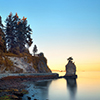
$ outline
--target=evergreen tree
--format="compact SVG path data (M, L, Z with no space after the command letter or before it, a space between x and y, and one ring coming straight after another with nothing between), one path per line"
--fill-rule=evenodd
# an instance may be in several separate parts
M66 60L71 61L74 59L71 57L70 57Z
M17 43L16 36L16 30L17 24L16 24L18 19L16 15L16 17L11 15L13 14L11 12L10 14L7 18L5 22L6 22L6 41L7 49L12 52L13 52L13 49L16 48L16 41Z
M27 25L27 20L26 19L28 18L24 18L24 16L22 20L19 20L18 24L17 22L17 45L19 46L20 52L24 52L22 51L26 50L25 44L26 45L28 46L26 47L30 47L32 43L32 41L31 36L30 36L32 31L29 25Z
M21 51L19 52L24 52L26 49L25 45L28 45L26 46L30 47L32 43L31 35L30 37L32 31L29 25L27 25L27 19L26 21L27 18L20 19L17 14L16 12L15 17L14 15L13 17L11 12L10 15L7 17L6 22L6 42L8 50L14 53L16 50Z
M5 35L3 31L3 29L4 25L3 27L1 16L0 17L0 51L1 49L4 53L6 49L5 40Z
M35 55L35 54L38 50L36 45L34 45L33 49L34 57Z

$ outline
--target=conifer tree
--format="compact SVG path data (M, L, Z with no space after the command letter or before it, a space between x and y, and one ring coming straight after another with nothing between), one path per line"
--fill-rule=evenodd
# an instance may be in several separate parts
M3 29L4 25L3 27L1 16L0 17L0 51L1 49L4 53L6 49L5 40L5 35L3 31Z
M35 54L38 50L36 45L34 45L33 49L34 57L35 55Z
M18 19L17 16L15 19L15 15L13 18L12 13L10 13L10 14L7 18L5 22L6 22L6 41L7 49L12 52L13 52L13 50L16 46L16 41L17 43L16 36L16 26L17 28L16 24Z
M6 42L8 50L14 53L16 49L17 50L20 52L24 52L26 49L25 45L28 45L26 46L30 47L32 43L31 35L30 37L32 31L29 25L27 25L27 19L26 21L27 18L20 19L17 14L16 12L15 17L14 15L13 17L11 12L10 15L7 17L6 22Z
M31 36L30 36L32 31L29 25L27 25L27 20L26 19L28 18L24 18L24 16L22 20L19 20L18 24L17 22L17 43L19 47L21 53L22 52L24 51L26 47L25 46L26 44L29 48L31 46L32 42Z
M72 62L73 58L71 57L70 56L67 60Z

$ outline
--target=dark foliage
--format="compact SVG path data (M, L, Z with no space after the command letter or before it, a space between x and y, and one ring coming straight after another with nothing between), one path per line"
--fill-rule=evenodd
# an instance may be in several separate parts
M70 57L66 60L71 61L74 59L71 57Z
M32 40L30 35L31 35L32 30L28 24L27 26L27 19L26 21L27 18L20 19L17 14L17 12L14 17L11 12L10 14L7 18L5 22L6 22L6 33L5 31L6 35L6 43L8 51L13 52L11 53L16 53L18 51L21 53L25 51L26 49L25 45L27 45L27 47L30 47L32 43Z
M35 55L35 54L38 50L36 45L34 45L33 49L34 57Z
M4 52L5 52L6 48L5 39L5 35L3 31L3 29L4 25L3 27L1 16L0 17L0 50Z

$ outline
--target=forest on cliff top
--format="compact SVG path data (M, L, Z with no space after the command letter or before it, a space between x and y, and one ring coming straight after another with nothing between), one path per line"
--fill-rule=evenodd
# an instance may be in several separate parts
M27 56L27 63L31 63L32 62L35 69L38 70L38 66L37 68L39 61L45 62L43 63L47 64L47 59L45 58L43 53L41 53L39 57L36 57L35 54L37 51L37 47L38 46L34 45L33 50L34 56L31 55L29 51L29 47L32 45L33 41L31 37L32 32L32 28L31 30L30 25L28 25L27 18L23 17L22 19L20 18L19 17L17 13L14 16L11 12L6 19L5 22L5 27L2 23L2 18L0 15L0 68L3 69L5 65L6 67L5 71L10 69L10 71L13 67L10 66L14 66L12 61L8 58L11 57L24 57L26 59Z

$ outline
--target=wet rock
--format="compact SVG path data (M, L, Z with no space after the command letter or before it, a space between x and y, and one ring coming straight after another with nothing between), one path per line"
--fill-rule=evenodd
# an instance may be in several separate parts
M14 92L16 93L12 93L17 96L22 97L24 94L20 92Z
M20 91L13 92L13 94L18 95L16 96L22 97L23 95L28 93L28 91L24 89L23 89Z
M15 99L19 99L18 96L14 95L10 95L10 98Z
M32 100L30 99L32 98L27 96L28 100Z
M5 96L1 96L0 99L1 100L13 100L11 99L15 100L19 100L19 98L15 95L3 95Z
M34 95L31 96L34 97Z
M22 89L21 93L26 94L28 93L28 91L24 89Z

